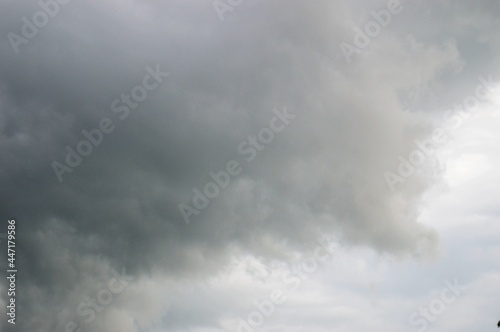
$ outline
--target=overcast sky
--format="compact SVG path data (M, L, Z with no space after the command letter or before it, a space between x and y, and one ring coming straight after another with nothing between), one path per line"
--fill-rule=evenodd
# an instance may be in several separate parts
M3 234L7 232L7 219L16 219L17 305L16 325L7 322L8 284L0 283L1 330L31 332L185 332L455 331L495 331L500 315L500 187L500 38L499 1L403 1L166 0L72 0L0 1L0 208ZM2 259L2 274L8 268Z

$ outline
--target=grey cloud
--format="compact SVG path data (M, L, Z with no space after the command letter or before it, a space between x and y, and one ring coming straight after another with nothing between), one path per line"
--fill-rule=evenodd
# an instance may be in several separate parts
M91 268L101 264L142 276L156 269L170 277L202 279L226 266L236 249L266 258L286 259L287 250L308 247L303 243L324 233L342 233L347 245L366 245L394 255L419 255L422 246L432 254L437 241L437 233L418 222L420 197L431 184L428 178L416 176L409 180L402 191L392 194L382 175L397 165L397 155L407 155L414 147L414 140L425 138L432 128L421 116L405 112L409 91L424 91L414 103L424 106L428 92L466 67L459 51L463 46L461 39L437 36L426 30L404 36L396 31L402 23L397 21L349 66L338 53L338 43L351 34L361 3L351 5L344 2L305 4L297 1L245 2L221 24L209 1L201 5L182 1L160 2L72 1L16 55L5 37L1 42L0 96L2 214L19 220L19 260L24 270L20 286L29 291L19 297L24 313L19 325L24 331L51 330L60 324L53 318L75 294L85 294L91 283L103 276ZM210 180L208 172L222 170L228 160L239 160L244 171L187 226L178 210L178 203L191 201L194 187L200 188ZM67 145L74 147L82 137L81 130L96 128L101 118L110 118L117 128L60 184L51 167L52 160L63 162ZM298 117L250 164L237 151L238 144L267 125L274 109L285 107ZM171 75L122 121L110 109L111 102L142 82L146 67L158 65ZM12 3L2 12L1 31L18 31L21 17L38 9L35 4ZM406 4L407 9L397 19L420 23L410 14L414 5ZM444 22L451 29L455 29L455 22ZM287 246L274 245L286 240Z

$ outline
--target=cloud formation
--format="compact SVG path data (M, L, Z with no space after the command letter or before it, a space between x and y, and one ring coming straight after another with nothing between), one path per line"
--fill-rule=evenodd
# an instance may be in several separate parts
M454 100L473 83L454 84L458 75L489 74L491 61L498 53L498 40L492 33L498 11L492 2L481 1L473 15L465 17L470 3L441 1L435 4L402 2L402 11L348 64L338 45L354 36L353 26L361 26L370 18L369 11L384 9L388 2L352 2L244 1L221 22L211 2L197 3L182 1L93 1L66 3L29 41L14 48L6 33L22 34L23 24L42 8L36 3L3 3L0 26L5 36L1 41L0 91L1 215L19 221L19 263L22 267L19 328L23 331L63 331L68 321L75 321L82 328L139 332L165 325L173 330L207 326L216 329L222 320L202 301L193 308L190 301L162 302L154 293L170 294L173 300L186 281L203 282L220 273L236 259L248 254L263 261L290 262L294 252L313 251L315 240L326 234L339 236L344 246L365 246L396 257L434 257L438 244L437 231L419 221L422 196L439 176L439 170L429 163L427 170L408 179L396 193L386 183L383 173L397 166L399 155L405 156L415 149L415 141L432 134L436 100ZM94 296L110 279L112 270L125 270L136 279L87 327L75 311L82 298ZM200 189L233 159L242 169L187 225L179 207L181 203L192 204L194 187ZM75 151L94 129L101 128L103 139L71 172L55 173L53 163L67 164L68 146ZM263 149L251 140L270 124L276 109L298 116ZM247 141L257 152L250 163L238 147ZM229 309L237 300L225 289L220 305ZM478 43L489 50L490 59L471 50ZM159 84L145 94L137 89L154 81ZM114 129L107 134L103 129L102 120L108 118ZM212 302L215 291L204 290L200 296ZM156 67L168 73L156 79L152 72ZM172 320L162 323L164 314ZM147 72L153 80L144 80Z

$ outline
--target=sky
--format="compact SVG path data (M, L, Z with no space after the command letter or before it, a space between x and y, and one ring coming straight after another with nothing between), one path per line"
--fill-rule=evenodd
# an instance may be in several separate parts
M0 305L3 309L0 331L46 332L218 332L495 331L500 315L500 204L500 71L500 3L494 0L464 1L375 0L371 1L155 0L68 0L0 1L0 242L3 258L8 258L7 226L15 224L15 293L6 259L1 259ZM7 308L15 299L15 309Z

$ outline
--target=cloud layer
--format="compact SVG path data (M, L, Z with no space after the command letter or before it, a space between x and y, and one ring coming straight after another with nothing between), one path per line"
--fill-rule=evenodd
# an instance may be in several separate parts
M396 257L434 258L438 249L438 232L419 220L422 198L441 171L431 163L411 177L396 191L390 190L383 173L397 169L399 156L407 156L415 147L415 140L425 139L432 131L434 118L473 85L475 76L491 74L499 48L495 33L497 6L492 2L482 1L469 16L470 3L441 1L435 4L402 3L403 11L348 64L338 44L352 41L355 26L363 27L370 18L369 11L385 9L388 2L349 2L247 1L225 13L221 23L212 3L142 1L72 2L59 6L59 10L27 43L19 44L17 54L8 38L1 40L0 93L1 210L3 218L16 218L19 225L18 263L22 266L19 329L23 331L63 331L68 321L76 321L82 328L127 331L193 330L197 327L218 330L224 318L207 303L220 296L218 305L237 316L241 289L211 288L191 291L201 300L193 307L190 296L175 293L191 282L203 284L246 255L264 262L290 262L295 254L314 251L316 240L326 234L340 237L344 246L366 247ZM111 268L137 277L89 326L74 312L84 298L94 296L112 279ZM209 172L221 172L234 159L242 169L187 225L178 205L184 203L194 208L193 199L213 179ZM59 181L52 162L67 165L68 147L76 151L86 132L97 129L105 118L114 129ZM23 17L30 19L41 9L39 3L2 3L1 31L22 35ZM294 117L264 145L262 130L270 127L271 120L285 110ZM143 100L140 87L157 82ZM155 81L151 69L169 73ZM174 300L163 301L154 294L167 294ZM474 49L478 44L489 52L481 55ZM253 152L242 153L242 145Z

